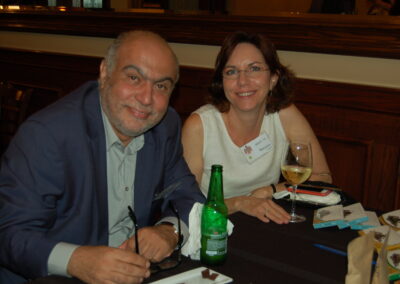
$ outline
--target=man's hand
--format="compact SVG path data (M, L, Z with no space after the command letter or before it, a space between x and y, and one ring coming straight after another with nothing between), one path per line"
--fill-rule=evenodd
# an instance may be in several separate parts
M122 284L141 283L143 279L150 276L149 268L150 264L144 257L136 254L132 251L122 249L103 246L83 246L76 249L71 256L68 266L68 273L72 276L78 278L86 283L105 283L109 284L114 283Z
M159 262L165 258L171 255L171 254L178 243L178 235L174 231L174 227L170 225L165 224L161 224L152 227L148 227L142 228L138 231L139 248L140 254L152 262ZM135 249L135 244L134 237L132 237L125 242L119 247L126 249L134 251Z

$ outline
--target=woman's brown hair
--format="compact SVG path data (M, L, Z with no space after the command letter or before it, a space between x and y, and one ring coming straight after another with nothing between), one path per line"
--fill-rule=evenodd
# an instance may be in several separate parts
M267 113L273 113L289 105L293 102L294 90L294 76L293 72L281 64L276 51L274 44L263 35L261 34L252 34L240 31L238 31L226 37L217 57L214 72L212 79L212 83L210 89L209 102L218 108L220 112L225 112L229 110L229 102L225 95L223 87L223 77L222 73L226 64L237 45L241 43L248 43L253 45L260 50L270 70L271 74L277 74L279 78L274 90L270 92L266 108Z

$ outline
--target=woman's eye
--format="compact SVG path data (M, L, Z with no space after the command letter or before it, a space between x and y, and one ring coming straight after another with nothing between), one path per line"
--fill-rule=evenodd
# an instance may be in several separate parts
M235 69L227 69L229 70L225 70L225 74L229 76L236 75L238 71Z
M249 72L257 72L262 70L260 66L250 66L249 70L251 71Z

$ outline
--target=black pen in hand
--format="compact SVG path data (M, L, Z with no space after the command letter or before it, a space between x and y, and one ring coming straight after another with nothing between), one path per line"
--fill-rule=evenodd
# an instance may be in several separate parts
M134 237L135 241L135 251L138 255L139 253L138 236L138 228L136 216L131 206L128 206L129 214L130 217L133 222L135 229L135 233Z

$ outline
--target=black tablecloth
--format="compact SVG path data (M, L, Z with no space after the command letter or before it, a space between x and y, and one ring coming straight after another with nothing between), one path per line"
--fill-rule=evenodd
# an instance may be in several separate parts
M358 235L356 231L345 229L341 230L336 227L317 229L312 228L312 221L313 209L298 206L297 210L308 218L306 222L295 224L280 225L273 223L266 224L253 217L240 213L233 214L228 217L234 225L233 233L228 240L228 257L226 263L220 266L210 268L228 276L234 279L234 283L246 284L267 283L277 283L281 284L288 283L320 283L328 284L344 283L347 270L347 258L318 248L312 245L318 243L346 252L348 243ZM147 283L201 266L205 266L199 262L185 258L181 266L173 270L157 274L144 281ZM69 284L82 282L77 280L54 276L36 279L33 283L38 284L60 283ZM289 209L289 202L281 201L281 205Z

